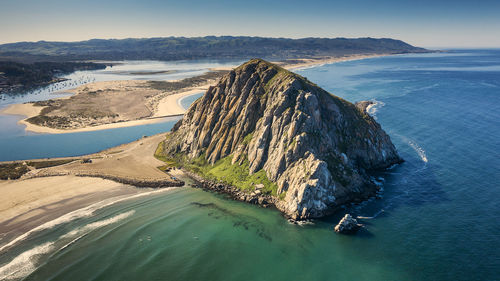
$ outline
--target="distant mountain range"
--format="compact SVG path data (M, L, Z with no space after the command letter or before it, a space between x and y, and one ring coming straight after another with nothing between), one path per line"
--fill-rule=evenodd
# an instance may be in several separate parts
M149 38L141 39L95 39L77 42L51 42L45 41L12 43L0 45L0 60L5 60L22 62L51 61L100 60L179 60L202 59L240 59L261 58L271 60L279 60L331 56L340 56L358 54L375 54L380 53L391 54L428 52L428 50L410 45L400 40L390 39L358 38L354 39L340 38L305 38L301 39L221 36L192 37L191 38L181 37Z

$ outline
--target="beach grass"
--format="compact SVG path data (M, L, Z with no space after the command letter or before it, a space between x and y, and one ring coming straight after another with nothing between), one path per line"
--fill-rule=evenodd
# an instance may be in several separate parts
M11 180L18 179L30 170L30 168L36 169L40 169L45 168L62 165L75 161L75 159L62 159L60 160L50 160L34 161L20 162L8 163L0 164L0 180Z
M28 167L22 163L10 163L8 164L0 164L0 180L11 180L20 178L21 176L29 171Z
M60 160L40 161L31 161L27 162L27 165L32 167L36 169L38 169L50 167L57 166L69 163L75 161L74 159L62 159L64 160Z

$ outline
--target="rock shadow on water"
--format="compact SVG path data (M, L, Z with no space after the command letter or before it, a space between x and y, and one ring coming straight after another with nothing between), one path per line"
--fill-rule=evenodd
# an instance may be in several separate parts
M239 228L243 229L247 231L254 231L257 236L270 242L273 240L271 236L267 232L262 221L252 217L243 215L238 213L222 207L214 203L208 203L192 202L191 204L200 208L204 208L208 210L207 215L215 219L224 219L231 220L234 228Z
M318 220L330 227L335 226L342 218L347 213L358 219L359 222L365 226L355 235L364 238L374 238L375 236L370 230L370 226L376 224L376 219L390 217L398 207L407 206L418 207L427 204L439 204L448 201L443 185L439 183L436 177L436 172L440 167L431 162L427 163L422 163L421 159L408 155L404 155L406 162L397 166L390 170L374 173L373 176L378 179L383 178L381 190L376 197L366 200L360 203L347 204L332 214Z
M394 209L400 206L420 206L426 204L436 204L449 201L444 190L444 186L437 180L436 174L439 169L438 164L432 162L424 163L418 158L405 155L407 161L393 170L384 173L385 183L384 188L387 190L383 193L382 202L389 202L391 204L383 210L389 210ZM387 216L387 211L383 213Z
M357 231L356 236L360 238L364 238L367 239L371 238L375 238L375 235L371 232L370 232L369 228L366 227L368 226L363 223L364 226L360 228L361 229Z

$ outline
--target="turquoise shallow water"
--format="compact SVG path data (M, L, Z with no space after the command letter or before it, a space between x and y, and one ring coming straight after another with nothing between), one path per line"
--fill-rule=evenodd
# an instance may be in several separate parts
M442 54L406 55L347 62L300 70L300 74L335 94L351 101L371 99L377 102L372 112L390 136L406 162L389 171L376 175L383 183L383 198L350 206L330 217L300 226L289 224L278 212L228 200L222 196L186 187L149 195L95 210L93 217L82 217L30 235L26 240L0 254L0 277L15 272L29 280L386 280L499 280L500 256L499 222L500 212L500 159L499 97L500 91L500 50L458 50ZM365 217L366 228L354 236L336 235L332 226L346 212Z
M204 94L204 92L199 92L201 93L191 95L183 98L180 101L181 106L184 108L189 108L190 105Z

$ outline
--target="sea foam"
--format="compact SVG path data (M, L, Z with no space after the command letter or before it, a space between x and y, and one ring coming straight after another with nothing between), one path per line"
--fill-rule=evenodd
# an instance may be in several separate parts
M64 244L59 250L62 250L73 244L87 234L99 228L115 223L133 215L136 211L132 210L127 212L119 214L110 218L91 223L71 231L55 240L55 241L44 243L24 252L17 256L10 262L0 268L0 280L6 280L21 279L27 276L37 269L36 264L40 256L50 253L56 249L55 242L66 239L72 239L69 243Z
M424 163L428 163L428 158L426 154L426 151L415 141L404 136L398 135L404 142L408 143L409 146L416 152L419 157Z
M98 210L123 201L149 195L152 194L167 191L165 190L170 190L173 188L167 188L169 189L164 189L147 192L136 194L129 196L120 196L114 197L98 202L86 207L73 211L55 219L45 223L28 231L12 240L8 243L0 247L0 252L7 248L12 246L20 241L24 240L32 234L37 232L55 227L55 226L70 222L77 219L93 216L94 212Z
M428 158L427 158L425 150L421 147L415 142L411 140L409 140L408 143L417 153L423 162L427 163L428 162Z
M376 114L378 110L379 109L384 106L385 106L385 103L374 99L372 100L374 103L367 106L366 111L366 112L376 120L377 118Z

